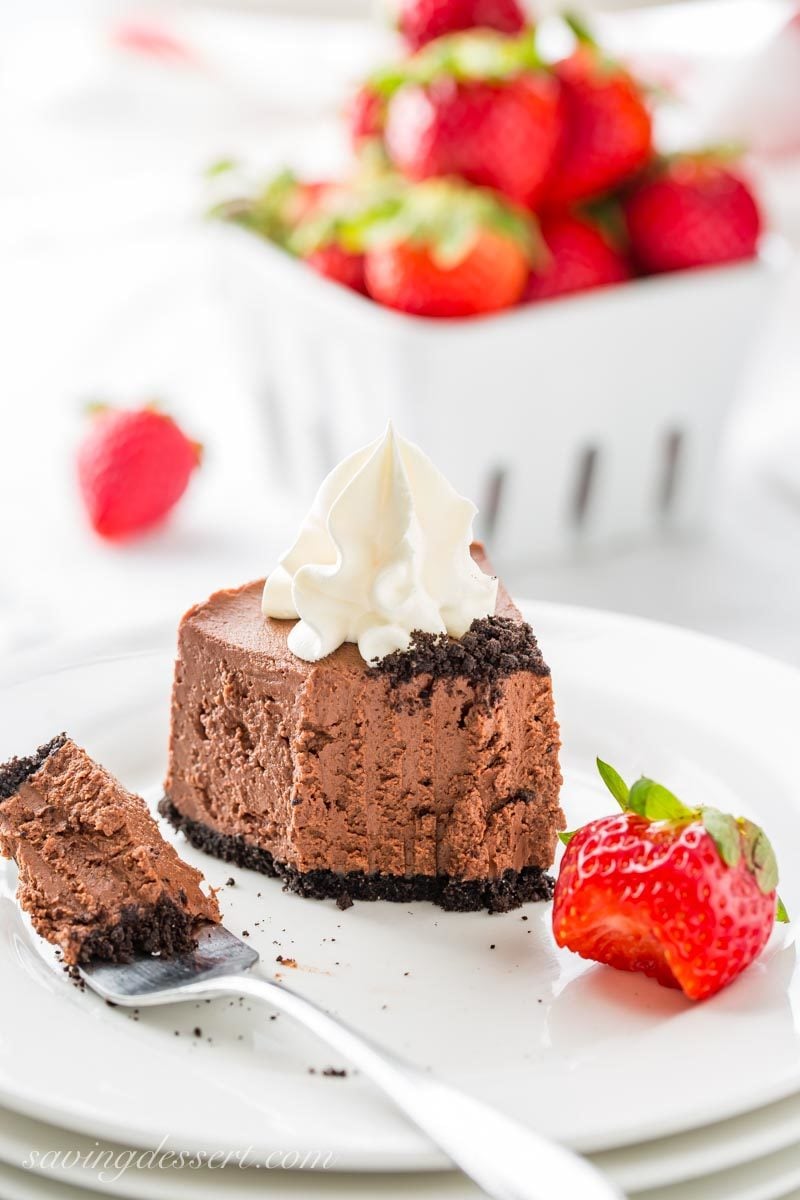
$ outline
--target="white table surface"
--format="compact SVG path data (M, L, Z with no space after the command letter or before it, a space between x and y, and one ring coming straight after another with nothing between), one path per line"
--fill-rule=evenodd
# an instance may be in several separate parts
M180 26L207 60L202 70L181 74L110 51L101 26L57 19L18 31L0 49L0 224L2 343L0 358L0 542L0 651L11 652L67 637L177 619L183 609L212 589L266 573L291 534L302 503L278 493L266 475L256 403L249 393L235 330L206 255L208 232L196 216L203 194L201 167L225 152L263 164L291 159L324 164L341 154L335 114L345 79L354 78L375 56L375 33L354 24L304 26L304 85L297 90L297 27L293 22L201 15ZM728 443L711 526L703 537L611 553L564 565L499 564L514 592L548 599L628 611L716 633L800 664L800 273L795 272L767 333ZM174 519L160 533L124 547L107 546L89 532L76 496L73 461L85 399L131 402L158 395L207 450L205 463ZM620 18L616 31L637 28L637 18ZM731 22L726 36L737 49Z

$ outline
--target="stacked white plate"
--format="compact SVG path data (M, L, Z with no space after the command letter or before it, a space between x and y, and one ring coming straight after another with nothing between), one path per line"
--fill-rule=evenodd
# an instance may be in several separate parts
M182 843L182 851L220 891L224 919L235 934L247 930L266 971L317 1000L390 1048L594 1158L630 1194L657 1200L768 1200L800 1187L800 1034L794 1011L800 992L792 926L776 930L761 960L723 994L700 1006L645 979L596 967L554 947L547 904L500 915L445 913L429 905L358 904L347 911L282 893L279 882L210 859ZM109 1007L71 984L46 946L33 936L13 900L14 869L3 867L0 886L0 1194L12 1200L69 1195L68 1187L121 1197L255 1197L268 1187L276 1200L422 1196L452 1200L479 1195L359 1075L325 1076L325 1067L347 1068L281 1015L224 1001L134 1013ZM707 803L754 818L768 828L785 871L782 892L790 912L800 912L800 885L791 872L800 846L800 808L796 778L800 674L749 652L685 632L608 614L534 604L524 606L551 664L564 740L564 804L571 827L611 808L592 766L597 753L631 777L643 771L664 781L690 804ZM128 784L156 799L164 765L174 641L170 630L143 633L122 644L77 646L57 659L29 659L8 669L0 683L0 758L26 751L64 728ZM126 1147L232 1155L227 1166L136 1166ZM317 1171L286 1170L304 1161Z

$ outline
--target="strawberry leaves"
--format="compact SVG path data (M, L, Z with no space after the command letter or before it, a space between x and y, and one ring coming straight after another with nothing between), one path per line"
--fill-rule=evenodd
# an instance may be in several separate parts
M732 816L712 807L703 808L701 813L704 826L709 835L713 840L723 862L732 867L737 865L741 856L741 841L739 828L736 821Z
M630 790L627 810L635 812L652 820L666 820L680 822L691 820L694 814L666 788L650 779L643 777L634 783Z
M686 806L666 788L650 779L643 777L637 780L630 789L616 770L611 766L598 758L596 764L600 775L610 792L624 812L633 812L652 820L670 820L678 822L691 820L696 814Z
M448 78L460 82L486 81L500 83L542 68L542 61L538 54L533 31L527 30L515 37L508 37L489 30L471 30L438 38L403 63L394 64L372 75L369 81L369 88L387 99L405 84L426 86L441 78Z
M598 758L596 762L598 771L608 789L623 811L627 811L629 794L629 789L618 773L613 767Z
M762 829L748 820L742 819L738 822L742 835L744 853L748 868L755 877L760 889L764 894L768 894L776 889L778 881L778 868L775 853L767 836Z
M690 809L664 786L646 777L641 777L630 788L612 766L598 758L596 764L601 778L623 812L634 813L652 821L670 822L678 826L700 821L714 844L723 863L730 868L737 868L743 857L745 867L755 880L762 894L768 895L776 891L778 883L778 865L774 850L764 830L747 818L736 818L712 806ZM777 896L775 920L788 923L788 913L781 899ZM573 832L558 835L565 846L575 836Z

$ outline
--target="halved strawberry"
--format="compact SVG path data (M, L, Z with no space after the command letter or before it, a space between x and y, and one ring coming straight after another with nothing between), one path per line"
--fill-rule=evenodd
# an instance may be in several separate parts
M593 821L574 834L561 835L567 844L555 891L552 925L557 943L591 959L623 970L642 972L667 986L680 987L690 999L704 999L716 993L740 974L762 952L776 919L789 920L777 894L778 870L774 852L764 831L746 819L736 819L712 808L689 809L663 786L643 777L629 789L614 769L598 760L599 772L622 809L620 813Z

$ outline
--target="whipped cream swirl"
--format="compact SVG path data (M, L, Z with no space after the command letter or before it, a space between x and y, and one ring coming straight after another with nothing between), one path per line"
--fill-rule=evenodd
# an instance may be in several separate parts
M414 630L462 637L474 619L494 614L498 581L482 572L470 556L475 505L460 496L418 447L397 435L390 424L381 438L346 458L324 480L295 542L265 583L261 608L266 616L286 619L299 618L288 638L289 649L301 659L314 662L328 655L345 642L355 642L368 663L408 647Z

